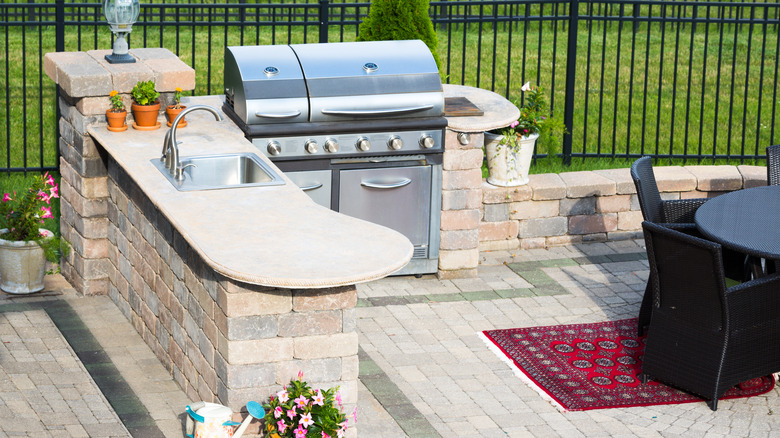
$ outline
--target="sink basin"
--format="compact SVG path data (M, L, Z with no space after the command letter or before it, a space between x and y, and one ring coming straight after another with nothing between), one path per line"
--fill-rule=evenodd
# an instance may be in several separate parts
M255 154L251 153L182 157L180 161L182 166L193 165L183 169L184 180L176 181L162 162L158 158L151 161L177 189L181 191L211 190L218 189L280 185L285 184L284 180Z

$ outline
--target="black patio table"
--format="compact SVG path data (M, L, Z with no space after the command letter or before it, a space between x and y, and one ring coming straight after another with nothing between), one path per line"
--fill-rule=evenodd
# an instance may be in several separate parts
M780 186L765 186L741 190L721 195L710 200L699 207L695 215L695 224L704 236L728 248L753 256L767 259L780 260Z

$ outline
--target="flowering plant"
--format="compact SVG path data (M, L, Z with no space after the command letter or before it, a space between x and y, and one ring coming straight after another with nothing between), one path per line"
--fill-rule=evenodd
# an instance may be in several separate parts
M310 438L342 438L348 427L349 420L342 411L342 403L338 387L325 390L317 389L313 390L306 382L302 381L302 372L299 372L297 380L291 380L289 385L270 398L269 403L263 406L267 412L264 418L269 437ZM356 423L356 408L353 417Z
M48 173L34 177L33 184L23 193L4 193L0 206L0 228L9 230L1 235L4 240L17 241L35 241L43 248L47 259L52 262L56 262L60 255L60 243L58 239L43 239L47 236L39 231L39 226L44 223L44 219L53 217L50 205L51 199L59 197L57 184L52 176Z
M112 90L109 95L109 98L111 105L110 111L114 112L120 112L126 109L121 96L116 90Z
M147 81L139 81L131 91L133 98L138 105L154 105L160 93L155 90L155 83L151 80Z
M519 107L520 117L508 127L499 131L504 137L500 143L507 146L516 153L519 149L518 137L526 137L536 134L540 134L537 143L549 151L559 142L561 137L566 131L563 121L551 116L542 87L532 86L530 82L526 82L521 88L522 92L527 93L525 102Z
M180 102L182 95L183 90L179 87L176 87L175 90L173 97L174 101L174 109L179 109L182 107L180 103Z

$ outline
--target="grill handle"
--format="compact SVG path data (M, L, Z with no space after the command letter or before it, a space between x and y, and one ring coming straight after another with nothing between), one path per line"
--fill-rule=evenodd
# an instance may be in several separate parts
M423 106L399 108L383 109L367 109L363 110L359 109L355 110L340 110L322 109L321 114L331 115L354 116L383 116L387 115L411 113L429 110L433 108L433 105L423 105Z
M313 184L301 187L298 187L303 191L309 191L317 189L322 187L324 185L321 183L315 183Z
M361 186L378 189L390 189L402 187L410 184L413 180L405 178L397 182L388 184L375 183L368 181L361 181Z
M299 111L294 111L286 113L265 113L257 112L254 114L258 117L265 118L279 119L286 118L293 118L298 116L302 113Z

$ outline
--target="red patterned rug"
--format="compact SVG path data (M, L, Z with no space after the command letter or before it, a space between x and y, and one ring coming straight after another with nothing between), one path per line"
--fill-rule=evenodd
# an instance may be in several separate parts
M646 339L637 337L637 319L623 320L589 324L581 324L484 331L488 344L497 354L519 370L518 375L540 393L547 396L560 408L571 411L695 402L702 402L701 398L653 381L643 384L638 380ZM773 389L775 382L773 376L766 376L743 383L729 390L722 399L745 397L762 394Z

